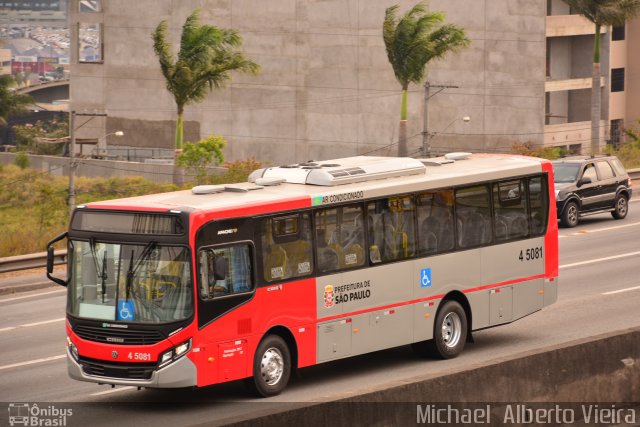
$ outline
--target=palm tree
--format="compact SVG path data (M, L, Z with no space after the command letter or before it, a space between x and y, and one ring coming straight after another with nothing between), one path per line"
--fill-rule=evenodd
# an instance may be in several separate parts
M152 34L154 50L159 59L161 71L165 78L168 91L173 95L177 108L177 117L175 141L176 148L181 148L183 141L183 115L185 106L194 102L201 102L211 90L224 87L229 80L231 70L254 74L258 73L260 68L258 64L245 57L243 53L237 50L242 44L242 40L237 30L220 28L210 25L199 25L199 10L195 10L187 19L182 29L180 48L176 60L172 52L172 47L169 42L168 25L166 19L161 22Z
M564 0L570 7L590 21L595 24L595 32L593 58L592 79L591 108L591 154L597 154L600 150L600 140L601 98L600 82L601 78L600 63L600 47L601 31L602 27L623 25L628 20L636 16L640 13L640 0Z
M392 66L396 78L402 87L401 114L399 132L398 156L407 156L407 92L409 83L420 83L425 76L427 63L432 60L442 58L449 52L455 52L469 45L470 41L462 28L449 24L443 24L445 17L444 12L435 12L429 13L425 2L420 2L400 18L397 16L398 4L387 8L383 25L383 35L388 59Z
M11 75L0 75L0 125L6 125L8 118L12 115L26 111L26 107L34 101L29 95L21 94L11 91L10 88L15 85L15 81Z

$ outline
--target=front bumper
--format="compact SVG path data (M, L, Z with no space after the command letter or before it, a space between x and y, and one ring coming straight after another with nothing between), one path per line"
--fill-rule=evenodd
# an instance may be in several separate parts
M106 384L123 385L153 388L178 388L189 387L197 385L197 370L195 365L188 357L184 356L169 365L157 370L153 371L149 379L132 379L118 378L89 375L84 372L81 364L72 357L69 348L67 348L67 364L69 376L75 380Z

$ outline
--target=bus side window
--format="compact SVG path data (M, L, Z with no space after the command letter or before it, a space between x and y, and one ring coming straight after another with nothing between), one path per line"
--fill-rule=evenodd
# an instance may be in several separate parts
M527 237L529 234L529 227L527 211L527 199L524 190L524 184L522 180L493 183L494 217L494 224L497 241L504 241Z
M532 236L536 236L543 235L547 227L548 209L548 198L547 187L543 178L541 177L533 177L528 180L530 212L531 232Z
M313 265L310 214L306 213L262 219L261 232L263 275L264 279L268 282L280 281L294 277L302 277L310 275L313 271Z
M459 246L463 248L479 246L489 244L492 239L492 222L490 214L489 197L488 189L486 185L476 185L478 186L466 187L457 189L455 195L457 232Z
M326 272L357 267L364 265L364 225L362 208L359 204L320 210L315 213L315 219L316 247L318 267L321 272Z
M418 245L419 255L428 255L448 251L453 249L455 245L454 237L453 190L439 190L437 191L427 192L417 195L417 202Z
M200 251L200 291L201 297L205 300L223 296L246 292L253 290L251 254L250 246L247 244L238 244L224 247L207 248Z
M415 207L412 197L408 196L391 197L370 202L367 206L367 220L370 238L369 256L372 263L405 259L415 255L415 234L414 219Z

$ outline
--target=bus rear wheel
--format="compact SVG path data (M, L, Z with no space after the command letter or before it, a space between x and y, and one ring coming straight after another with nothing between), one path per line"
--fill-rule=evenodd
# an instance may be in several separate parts
M248 378L246 382L252 392L257 395L263 397L268 397L280 394L286 386L289 380L291 372L291 358L289 348L283 339L277 335L268 335L260 343L255 353L253 367L253 377Z
M434 326L434 334L432 340L422 342L413 344L413 348L416 353L421 356L426 356L443 359L448 359L456 357L463 351L467 337L467 317L464 309L458 301L451 300L447 300L440 308L437 314Z

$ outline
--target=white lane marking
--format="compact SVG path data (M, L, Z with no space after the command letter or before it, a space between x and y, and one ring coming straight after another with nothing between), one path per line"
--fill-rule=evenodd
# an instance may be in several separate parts
M594 263L607 261L617 259L629 257L637 255L640 255L640 251L623 254L607 257L589 260L570 264L560 265L559 267L560 269L565 268L569 268Z
M90 394L92 396L96 396L105 395L118 392L131 390L137 388L134 386L124 386L126 387L115 388L100 392L98 392Z
M609 295L626 292L637 290L640 290L640 286L636 286L636 287L627 288L614 291L613 291L602 293L602 295Z
M570 233L561 235L559 235L560 238L581 235L590 234L598 232L608 231L623 228L631 227L640 225L640 222L636 222L634 223L614 226L589 230L582 230L575 232Z
M43 325L57 322L64 321L65 320L64 316L63 318L59 318L55 319L32 323L15 326L9 327L7 327L0 329L0 332L3 332L20 328L24 328Z
M28 361L12 364L10 365L0 366L0 370L2 370L19 367L29 365L47 362L50 361L61 359L66 357L65 353L64 355L59 355L55 356Z
M57 291L52 291L36 294L17 297L5 299L0 299L0 303L8 302L18 300L29 298L31 298L55 293L66 292L66 290L55 290Z

